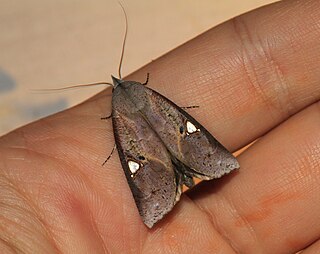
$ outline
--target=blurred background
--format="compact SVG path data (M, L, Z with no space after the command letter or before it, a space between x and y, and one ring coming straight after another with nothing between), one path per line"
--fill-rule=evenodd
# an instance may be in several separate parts
M125 24L124 17L117 0L97 0L93 1L79 0L16 0L12 1L0 0L0 136L16 128L79 103L103 89L98 87L85 88L51 93L35 93L30 90L35 89L57 88L71 85L105 81L109 82L111 73L117 76L117 72ZM126 75L218 24L238 15L272 2L277 0L203 0L199 1L189 0L121 0L129 19L129 28L122 74Z

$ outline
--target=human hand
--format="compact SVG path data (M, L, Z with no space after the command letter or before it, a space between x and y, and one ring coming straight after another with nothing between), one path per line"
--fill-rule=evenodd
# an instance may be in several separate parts
M146 66L125 79L143 81L147 72L151 73L148 85L174 101L179 105L201 105L190 113L201 123L224 145L231 151L235 151L259 138L257 142L239 156L240 170L218 180L204 182L184 195L172 211L151 230L144 225L140 218L116 153L104 167L100 166L114 145L111 122L100 121L100 117L109 115L111 103L110 89L75 107L20 128L0 138L0 249L7 253L187 253L293 253L308 247L307 253L316 253L320 248L320 106L320 43L320 8L318 0L300 1L283 1L246 14L221 25L207 32Z

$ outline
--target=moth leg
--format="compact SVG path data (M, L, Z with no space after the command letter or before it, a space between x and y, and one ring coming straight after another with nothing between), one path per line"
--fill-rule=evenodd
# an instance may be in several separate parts
M107 158L103 163L102 165L103 167L106 163L111 157L116 147L116 144L114 144L114 145L111 152Z
M108 115L110 116L105 117L101 117L101 120L106 120L111 118L112 116L112 114Z
M199 108L199 106L188 106L184 107L179 107L182 109L186 109Z
M147 84L149 80L149 73L147 73L147 77L145 82L141 84L143 85L147 85Z

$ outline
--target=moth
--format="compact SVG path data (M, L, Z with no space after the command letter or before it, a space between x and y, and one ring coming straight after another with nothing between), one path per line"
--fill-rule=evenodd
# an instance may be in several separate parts
M209 180L219 178L235 169L239 169L239 164L234 156L215 139L209 132L190 115L171 101L155 91L138 82L132 81L126 81L112 77L113 81L112 108L112 118L115 141L125 175L141 217L146 226L150 228L168 213L180 199L183 184L190 188L194 185L193 177L205 180Z
M121 69L128 27L127 16L123 6L119 3L125 16L126 26L118 71L119 79L112 76L113 84L102 82L85 85L86 86L103 84L113 86L112 101L112 112L110 116L101 119L112 118L115 143L125 175L140 215L146 226L151 228L169 212L179 200L182 192L182 186L185 185L190 188L194 186L194 177L204 180L210 180L219 178L240 167L235 157L225 148L198 122L184 110L162 95L146 86L138 82L121 80ZM75 85L67 88L79 87L84 85ZM53 91L62 89L49 89ZM110 158L112 152L106 161Z
M217 179L240 167L236 158L225 148L198 122L184 110L159 93L145 86L148 81L144 84L134 81L126 81L121 79L121 67L123 58L128 26L127 16L123 6L119 3L125 18L126 26L118 72L119 79L112 76L113 83L112 102L112 112L110 116L112 120L115 143L125 175L140 215L146 226L151 228L169 212L179 200L182 192L182 186L185 185L190 188L194 186L194 177L204 180Z

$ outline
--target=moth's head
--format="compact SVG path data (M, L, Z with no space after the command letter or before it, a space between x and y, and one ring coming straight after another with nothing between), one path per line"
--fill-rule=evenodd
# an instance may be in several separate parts
M119 85L125 81L121 79L119 79L111 75L113 82L113 89L114 89Z

